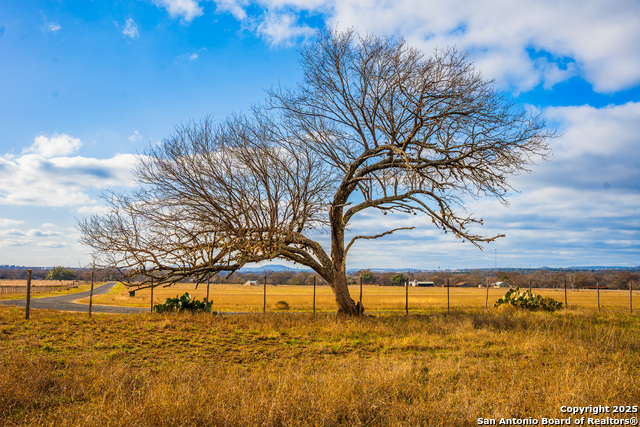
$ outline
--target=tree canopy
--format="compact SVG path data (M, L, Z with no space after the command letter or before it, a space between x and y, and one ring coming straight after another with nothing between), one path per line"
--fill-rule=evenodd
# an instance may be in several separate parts
M52 267L45 279L48 280L72 280L76 279L76 273L72 270L61 266Z
M176 127L176 133L142 155L135 175L141 187L131 195L109 194L110 212L81 221L82 242L92 247L98 264L116 268L129 277L143 277L156 283L169 283L194 276L201 280L211 274L236 271L247 263L279 258L307 265L331 285L340 311L353 314L359 312L347 289L346 256L357 240L373 239L414 227L400 227L369 235L346 236L345 231L356 215L369 209L429 216L435 226L479 247L501 236L484 236L469 228L483 222L464 211L464 197L494 197L504 202L509 189L508 176L522 172L547 152L546 139L551 136L543 120L515 106L494 88L493 82L483 79L464 55L453 50L437 51L429 57L399 39L327 31L300 51L304 80L293 88L271 89L265 102L246 113L216 123L211 117ZM329 248L310 237L314 230L325 230L330 236Z

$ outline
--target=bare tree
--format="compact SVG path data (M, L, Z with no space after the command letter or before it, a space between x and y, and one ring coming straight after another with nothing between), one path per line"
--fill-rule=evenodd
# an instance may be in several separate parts
M547 154L546 139L551 136L542 120L517 108L496 91L492 82L482 78L462 54L449 50L427 57L401 40L369 36L363 38L354 33L325 32L300 53L305 80L293 89L272 89L265 104L246 117L234 117L215 126L210 118L178 128L175 135L147 152L136 171L142 189L129 197L110 195L111 211L103 217L95 216L80 223L84 243L94 248L95 256L131 276L141 274L167 284L184 277L236 270L246 263L279 258L309 266L331 285L340 311L351 314L359 313L347 289L346 256L357 240L378 238L409 227L382 230L376 235L358 235L346 240L346 229L356 215L367 209L429 216L437 227L479 247L499 237L476 234L467 227L483 222L464 211L465 197L495 197L504 202L510 188L507 176L525 171L532 161ZM314 228L328 231L331 241L329 253L309 235Z

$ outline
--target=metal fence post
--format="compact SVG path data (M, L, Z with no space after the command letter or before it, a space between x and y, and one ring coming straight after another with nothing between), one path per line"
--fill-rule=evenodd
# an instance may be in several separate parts
M91 287L90 291L89 310L89 317L93 316L92 315L92 299L94 287L94 271L92 271L91 274Z
M31 286L32 274L32 270L28 268L27 273L27 284L25 308L25 319L27 320L29 319L30 309Z
M408 278L405 282L405 309L406 315L407 317L409 313L408 302L408 295L409 283Z

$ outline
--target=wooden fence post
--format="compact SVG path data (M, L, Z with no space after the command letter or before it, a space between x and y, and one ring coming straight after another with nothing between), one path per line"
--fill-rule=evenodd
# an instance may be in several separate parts
M27 288L26 293L25 314L25 319L28 320L29 318L30 308L31 286L32 274L32 270L28 268L27 273Z
M92 299L94 287L94 271L92 271L91 274L91 287L90 292L89 311L89 317L93 316L92 315Z
M150 306L150 312L153 312L153 289L154 291L153 278L151 281L151 289Z
M564 294L565 304L565 308L568 308L567 295L567 280L565 277L564 282Z
M530 277L529 282L529 294L532 295L532 280Z
M362 303L363 289L362 291L363 281L362 276L360 276L360 291L359 298L360 304L362 307Z
M632 289L633 281L630 281L629 284L629 300L630 310L631 314L633 312L632 297Z
M408 304L408 293L409 283L408 278L405 282L405 309L406 315L407 317L409 313Z
M208 274L207 277L207 286L206 301L209 302L209 298L210 280L210 274Z
M313 315L315 318L316 306L316 282L317 276L314 275L313 280Z
M264 278L263 293L263 313L266 313L266 291L267 281L267 277L265 274Z
M487 277L486 282L486 293L485 308L488 308L489 289L489 281Z
M596 283L597 291L597 295L598 311L600 311L600 293L599 289L600 289L598 280Z
M449 278L447 278L447 312L449 312L450 308L450 295L449 286L450 288Z

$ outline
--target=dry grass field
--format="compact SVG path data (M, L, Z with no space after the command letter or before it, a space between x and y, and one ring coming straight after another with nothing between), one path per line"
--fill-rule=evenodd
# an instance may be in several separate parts
M226 312L261 312L263 308L263 286L223 285L211 285L209 290L214 310ZM363 288L363 303L367 312L403 312L405 308L405 287L365 286ZM313 286L303 286L267 285L267 311L277 310L276 305L278 301L287 301L291 311L311 311L313 307ZM428 288L409 287L409 307L411 312L423 313L447 308L447 288L438 287ZM129 297L129 290L119 284L110 294L94 297L95 304L150 307L150 289L136 291L135 297ZM485 307L487 292L486 288L453 288L449 289L449 308L478 308ZM197 290L193 284L178 284L170 287L158 287L154 289L154 304L162 303L168 297L174 297L188 292L199 300L206 298L206 285L199 285ZM600 304L602 309L629 309L629 291L600 290ZM570 307L581 307L597 309L597 290L569 290L566 295ZM336 306L331 289L326 286L316 288L316 307L317 311L335 312ZM554 298L564 303L564 290L554 289L534 289L534 293ZM490 306L508 290L489 288L488 306ZM357 301L359 297L359 286L352 286L350 290L352 298ZM640 310L640 292L634 291L635 307ZM88 303L88 298L82 302Z
M423 315L389 315L343 319L330 314L276 313L223 316L179 314L93 315L34 310L29 321L24 320L23 310L0 306L0 426L297 426L477 426L477 418L568 418L560 412L560 406L633 405L640 403L640 316L612 310L572 309L554 313L474 308L439 310Z
M54 296L83 291L89 289L91 285L86 285L81 281L68 281L46 280L32 280L31 287L32 297L37 298L49 296ZM26 292L26 280L0 280L0 299L18 299L25 298ZM96 283L97 287L101 284Z

